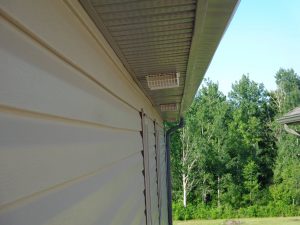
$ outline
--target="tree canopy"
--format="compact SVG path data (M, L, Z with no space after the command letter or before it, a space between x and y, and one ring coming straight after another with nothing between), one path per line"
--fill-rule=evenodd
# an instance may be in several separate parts
M281 207L290 206L299 213L300 201L300 145L297 137L286 133L276 120L286 112L300 105L300 77L291 69L280 69L275 76L277 89L273 91L266 90L264 86L251 80L248 75L243 75L240 80L234 83L227 98L219 89L218 84L206 79L185 117L186 126L172 137L172 156L173 196L176 207L188 207L212 209L223 209L228 207L234 211L242 208L257 207Z

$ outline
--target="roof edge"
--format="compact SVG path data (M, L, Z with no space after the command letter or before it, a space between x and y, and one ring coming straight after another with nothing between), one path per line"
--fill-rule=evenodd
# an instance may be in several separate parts
M205 33L206 20L210 5L208 0L202 0L197 3L195 23L195 28L192 40L187 69L187 77L185 83L184 91L180 111L180 115L184 115L186 111L191 104L196 93L212 60L217 48L229 25L238 7L240 0L232 0L227 13L224 20L224 25L220 31L216 40L213 47L208 52L205 48L205 44L201 42L203 41ZM206 52L205 57L201 57L202 52Z

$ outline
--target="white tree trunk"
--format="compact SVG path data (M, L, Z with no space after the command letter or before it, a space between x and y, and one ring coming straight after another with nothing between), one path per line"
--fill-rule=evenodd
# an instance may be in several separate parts
M186 178L185 174L182 175L183 189L183 205L185 209L187 205L187 187Z
M187 128L183 128L181 136L182 146L182 175L182 179L183 199L183 205L186 209L187 205L187 198L191 189L195 186L197 182L194 177L192 173L196 165L198 159L197 155L194 154L195 148L191 142L190 141L190 137L186 132Z

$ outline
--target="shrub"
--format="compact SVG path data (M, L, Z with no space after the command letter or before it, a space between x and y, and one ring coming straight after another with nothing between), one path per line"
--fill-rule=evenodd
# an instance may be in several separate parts
M173 204L173 216L174 220L204 219L228 219L232 218L255 217L265 217L288 216L300 216L300 207L293 205L286 205L282 200L277 202L271 202L267 205L252 205L248 207L245 207L237 209L232 208L230 205L226 205L218 208L219 207L208 206L202 203L198 204L190 205L186 208L184 208L181 202Z

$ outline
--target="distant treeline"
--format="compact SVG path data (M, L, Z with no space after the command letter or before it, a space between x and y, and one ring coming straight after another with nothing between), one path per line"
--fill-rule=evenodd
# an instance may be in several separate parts
M183 219L202 218L200 219L260 216L285 216L300 215L300 148L299 137L287 133L277 121L283 114L300 105L300 77L291 69L280 69L275 76L277 87L276 91L267 91L263 85L250 80L249 76L243 75L240 80L232 85L232 89L227 98L218 88L218 84L206 80L185 117L185 127L174 134L171 139L171 151L173 194L173 213L174 219ZM298 125L293 128L300 130Z

